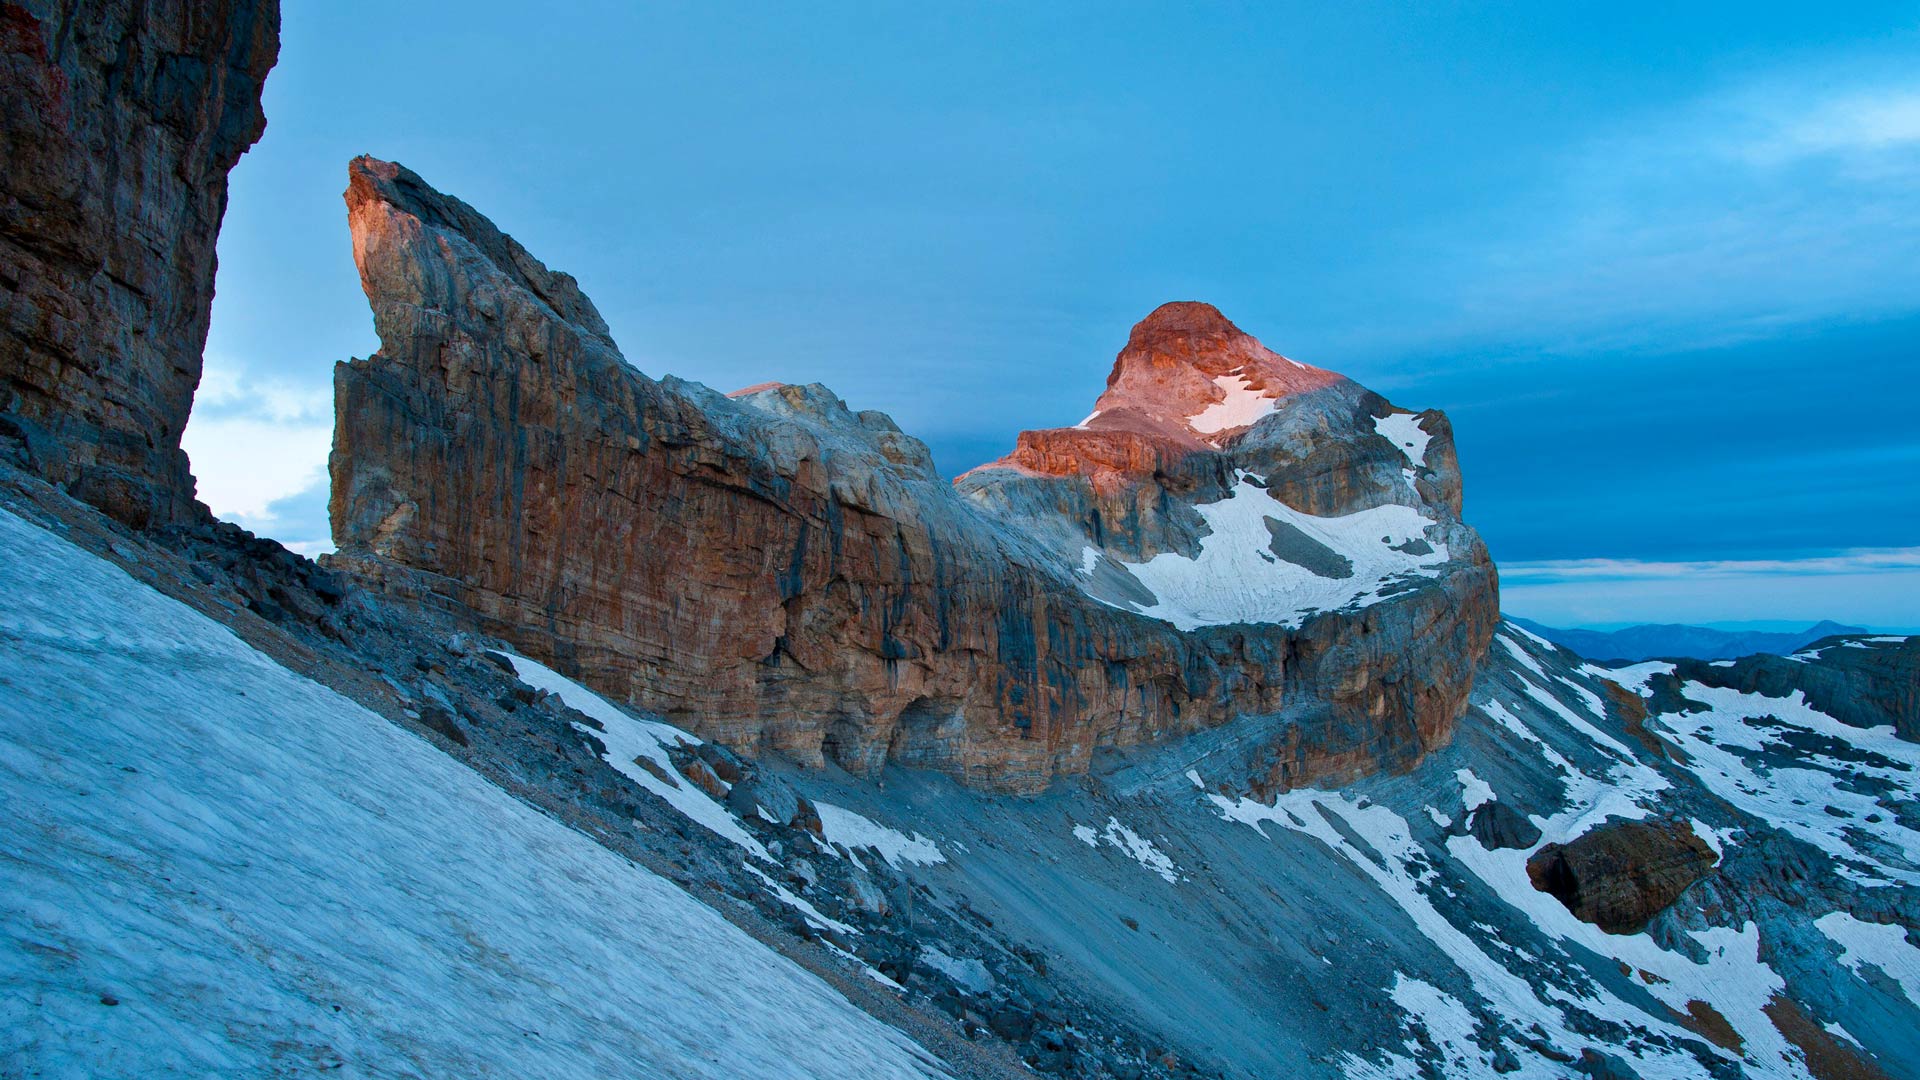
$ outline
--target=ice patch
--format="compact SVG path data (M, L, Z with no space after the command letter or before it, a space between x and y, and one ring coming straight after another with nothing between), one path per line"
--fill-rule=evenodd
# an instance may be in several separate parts
M221 626L53 535L0 512L0 797L9 816L0 843L0 1060L64 1076L265 1076L338 1069L340 1075L565 1078L600 1076L891 1078L941 1074L921 1048L677 887L514 798L430 744L327 688L276 665Z
M986 966L978 959L956 958L931 945L923 945L918 957L928 966L947 975L959 987L975 995L987 994L993 989L995 981Z

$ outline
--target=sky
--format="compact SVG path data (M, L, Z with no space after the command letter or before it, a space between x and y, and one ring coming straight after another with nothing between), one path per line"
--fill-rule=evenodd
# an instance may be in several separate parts
M288 4L280 63L266 84L267 132L233 173L204 379L184 442L214 511L309 553L325 550L332 364L378 348L353 266L342 201L347 160L362 152L401 162L490 217L543 261L578 277L635 367L731 389L767 380L826 383L857 408L881 409L928 443L945 475L1001 455L1019 430L1076 423L1091 406L1132 323L1168 299L1207 300L1278 352L1350 375L1408 409L1443 408L1454 421L1468 514L1501 566L1504 609L1554 625L1832 619L1880 628L1920 628L1920 4L1645 4L871 5L575 4L389 3Z

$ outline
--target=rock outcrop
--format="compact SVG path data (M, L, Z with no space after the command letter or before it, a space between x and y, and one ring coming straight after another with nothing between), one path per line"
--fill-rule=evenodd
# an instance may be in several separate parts
M1447 740L1496 619L1496 580L1486 549L1461 516L1461 482L1449 422L1441 412L1407 413L1350 379L1274 354L1206 303L1164 304L1135 326L1091 415L1075 427L1022 433L1012 454L965 474L957 484L971 501L1074 557L1073 575L1083 590L1102 602L1197 632L1215 626L1251 624L1294 629L1289 680L1326 705L1325 722L1394 742L1351 756L1354 739L1305 737L1286 752L1247 760L1255 790L1289 787L1307 776L1346 776Z
M339 565L391 591L428 596L464 609L520 649L743 753L772 749L812 764L830 758L859 774L890 761L951 772L976 785L1026 793L1087 767L1095 750L1175 738L1250 714L1299 713L1262 750L1255 787L1407 765L1450 733L1495 616L1491 569L1476 539L1450 515L1421 528L1416 484L1445 485L1452 461L1436 414L1428 414L1429 458L1446 466L1412 478L1392 441L1345 452L1321 416L1386 405L1330 372L1312 375L1314 409L1286 410L1236 437L1269 448L1253 460L1293 489L1326 492L1315 505L1372 505L1392 512L1397 553L1367 552L1355 577L1369 601L1289 621L1254 620L1184 628L1090 595L1079 572L1083 545L992 504L976 476L965 499L938 476L924 447L877 413L854 413L824 388L767 385L730 398L675 378L651 379L625 363L595 308L569 276L549 270L464 203L435 192L405 168L363 157L352 164L347 198L356 258L383 346L374 356L337 367L332 519ZM1173 504L1246 488L1204 442L1191 491L1168 487L1169 539L1197 550L1202 511ZM1332 472L1358 458L1377 465L1392 489ZM1317 541L1276 529L1261 545L1310 551ZM1379 579L1377 565L1398 559L1410 572ZM1312 459L1288 471L1288 446Z
M1920 637L1854 635L1824 639L1802 650L1797 658L1756 653L1721 665L1692 658L1674 661L1673 685L1688 681L1771 697L1785 697L1799 692L1816 708L1852 726L1870 727L1891 721L1900 738L1920 743ZM1823 662L1815 666L1804 661L1814 655ZM1658 685L1670 685L1663 678Z
M133 526L182 519L194 514L194 483L179 442L199 379L214 283L216 234L227 203L227 173L264 130L261 85L277 57L279 14L277 0L80 2L0 3L0 237L0 431L24 444L31 468Z
M1650 919L1675 901L1684 891L1712 871L1718 856L1686 823L1623 821L1602 825L1565 844L1548 844L1533 855L1526 867L1535 887L1560 899L1575 916L1612 934L1635 933L1645 928Z

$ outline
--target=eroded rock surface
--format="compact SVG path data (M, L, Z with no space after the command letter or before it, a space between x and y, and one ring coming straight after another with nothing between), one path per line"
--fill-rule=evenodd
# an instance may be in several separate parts
M375 356L338 367L332 517L340 564L396 592L437 597L477 613L485 627L596 686L746 753L769 747L809 763L828 757L861 774L888 760L951 772L980 786L1031 793L1061 774L1083 772L1097 746L1128 747L1297 706L1312 716L1281 728L1251 783L1287 782L1409 764L1451 732L1494 617L1491 569L1474 539L1465 557L1433 560L1446 574L1396 582L1392 599L1290 626L1241 623L1184 630L1088 596L1076 571L1081 546L959 496L935 471L925 448L878 413L854 413L824 388L769 385L730 398L672 377L655 380L626 365L598 313L569 276L549 270L465 204L438 193L400 166L363 158L352 164L347 197L355 254L383 346ZM1322 448L1302 477L1341 457L1309 416L1288 414L1240 436ZM1365 451L1385 466L1403 453L1383 438ZM1228 482L1220 462L1199 462L1212 492ZM1431 532L1437 544L1461 542L1451 519ZM1340 402L1378 400L1341 379ZM1396 494L1369 490L1350 501L1391 504ZM1365 486L1344 479L1316 482L1332 492Z
M179 442L199 379L213 291L216 235L226 205L228 172L264 130L261 85L277 57L279 12L277 0L0 3L0 303L0 430L24 443L31 468L135 527L192 516L194 484Z

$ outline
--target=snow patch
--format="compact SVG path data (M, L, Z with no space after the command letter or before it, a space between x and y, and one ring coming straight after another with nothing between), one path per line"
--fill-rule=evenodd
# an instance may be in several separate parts
M1418 416L1411 413L1394 413L1374 419L1376 433L1392 442L1415 466L1424 467L1427 448L1432 436L1421 427Z
M597 731L575 721L574 728L600 741L605 747L604 760L628 779L656 795L691 820L743 848L756 858L772 863L772 857L726 808L678 775L666 749L670 744L699 745L700 741L689 733L660 721L636 719L592 691L529 658L503 652L522 682L558 696L566 705L596 720L604 730ZM664 774L675 779L670 783L636 762L642 758L652 762Z
M1211 380L1223 395L1223 400L1210 404L1199 412L1187 418L1189 427L1200 434L1209 435L1247 427L1269 415L1277 408L1278 400L1252 388L1249 379L1237 371Z
M871 849L896 870L902 861L920 866L938 864L948 861L935 843L917 832L911 837L852 811L829 803L815 802L821 820L823 837L830 844L843 849L858 862L855 853L861 849Z
M1824 935L1842 948L1841 963L1858 975L1866 964L1875 967L1898 985L1910 1003L1920 1007L1920 950L1909 943L1904 929L1897 925L1868 923L1843 912L1834 912L1820 918L1815 924Z
M1270 496L1251 474L1241 472L1225 499L1195 507L1209 528L1196 558L1165 551L1144 563L1121 563L1158 601L1151 607L1138 607L1102 600L1190 630L1205 625L1256 623L1296 625L1310 614L1375 603L1407 579L1437 576L1437 567L1449 558L1445 544L1426 540L1427 530L1437 524L1414 508L1389 504L1338 517L1321 517L1296 511ZM1268 518L1290 527L1351 562L1350 577L1327 577L1273 554Z

